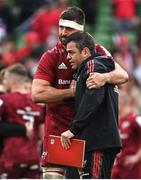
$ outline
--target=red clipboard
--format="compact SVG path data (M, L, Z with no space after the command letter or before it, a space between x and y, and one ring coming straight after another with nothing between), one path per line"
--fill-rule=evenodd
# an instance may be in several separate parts
M62 165L66 166L70 166L80 168L82 168L84 163L85 144L85 140L75 139L71 139L71 146L70 148L66 150L62 147L61 142L61 137L59 136L49 135L49 137L47 139L47 151L46 162L50 164Z

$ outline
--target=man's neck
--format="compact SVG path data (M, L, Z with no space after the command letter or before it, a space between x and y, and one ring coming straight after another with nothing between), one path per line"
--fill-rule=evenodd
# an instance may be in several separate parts
M16 86L12 88L11 91L12 92L17 92L25 94L27 94L27 89L26 91L25 87L21 86L21 87Z

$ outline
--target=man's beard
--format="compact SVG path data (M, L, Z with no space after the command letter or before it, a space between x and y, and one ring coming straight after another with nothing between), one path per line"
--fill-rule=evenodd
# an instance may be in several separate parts
M64 36L59 36L59 38L61 42L65 47L66 44L66 38L68 37Z

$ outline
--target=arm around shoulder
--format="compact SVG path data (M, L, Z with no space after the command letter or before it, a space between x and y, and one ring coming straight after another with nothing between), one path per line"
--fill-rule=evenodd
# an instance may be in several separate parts
M124 83L127 82L129 77L128 78L128 73L118 64L115 62L115 69L112 71L108 73L105 73L106 81L108 83L119 85Z
M128 74L124 69L123 70L119 64L115 63L115 69L113 71L106 73L91 73L86 82L87 86L89 89L94 88L98 88L102 86L106 83L108 83L118 85L122 84L128 81Z

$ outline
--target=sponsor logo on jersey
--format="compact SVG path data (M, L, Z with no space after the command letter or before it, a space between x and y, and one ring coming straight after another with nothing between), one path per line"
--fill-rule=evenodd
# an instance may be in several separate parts
M67 69L67 67L63 61L58 67L58 69Z
M58 79L58 84L68 85L71 84L71 80L66 80Z

